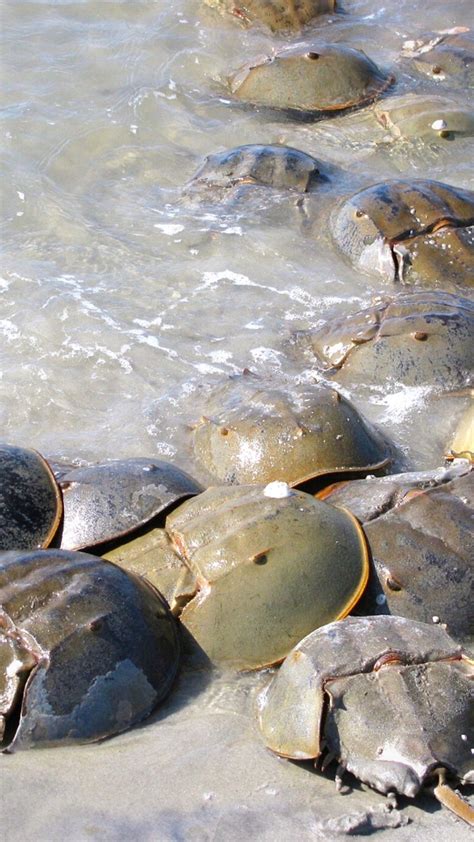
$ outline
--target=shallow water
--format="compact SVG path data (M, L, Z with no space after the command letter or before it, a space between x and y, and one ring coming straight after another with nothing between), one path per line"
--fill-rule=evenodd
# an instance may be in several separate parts
M474 186L471 138L436 144L390 142L369 109L320 122L304 123L231 104L224 82L226 75L251 58L296 40L289 36L273 37L261 27L248 31L197 2L13 2L3 4L2 208L3 278L0 284L0 330L3 342L0 381L0 416L4 440L36 447L47 455L90 460L148 454L170 458L189 468L187 423L199 415L199 393L211 383L246 366L259 373L277 372L311 379L306 361L290 359L286 344L292 330L311 327L335 313L348 312L368 304L375 293L391 291L388 284L355 272L336 251L327 229L328 217L339 198L368 183L402 174L444 179L455 185ZM207 153L251 142L285 142L317 156L331 180L309 199L306 219L289 196L262 190L259 198L223 212L214 208L191 209L180 203L180 191ZM411 75L398 59L403 42L426 32L424 2L346 2L343 14L322 17L297 40L328 38L362 48L383 67L398 74L395 92L440 90L440 85ZM429 391L403 390L393 397L372 392L369 386L352 396L361 410L380 423L414 468L437 465L466 399L431 401ZM429 24L433 29L474 24L472 0L430 2ZM425 442L426 416L436 419L432 440Z
M188 425L200 415L201 396L220 377L248 369L310 381L316 373L289 351L291 331L311 328L332 316L365 307L374 295L392 291L389 285L355 272L334 247L327 227L330 214L340 198L365 185L401 174L438 179L473 189L472 139L434 143L390 141L369 109L316 123L298 122L231 103L224 77L250 59L296 40L259 29L246 30L193 0L104 2L26 2L10 0L2 8L1 212L3 267L0 283L0 422L4 441L35 447L47 455L79 461L150 455L171 459L191 471ZM255 741L248 699L243 708L234 685L223 681L224 693L234 695L223 713L188 676L163 719L101 746L4 758L8 812L6 839L124 838L133 833L144 839L290 839L297 826L300 838L328 838L315 819L307 771L271 758ZM309 198L303 215L293 197L261 190L257 198L227 209L191 208L181 201L181 189L207 154L244 143L289 143L317 157L330 180ZM362 47L380 66L397 74L396 94L411 90L439 93L439 86L410 74L398 59L403 42L433 29L474 25L473 0L432 0L428 6L423 0L341 0L346 13L322 18L296 39L308 44L318 37ZM379 392L368 383L350 397L396 443L400 463L417 470L437 466L468 398L443 396L422 388ZM331 783L322 781L317 803L317 821L352 808L336 807ZM419 839L432 838L437 817L412 807ZM442 834L462 839L463 830L443 813ZM357 794L354 809L381 801L378 796ZM161 790L160 777L172 781L173 799ZM154 776L153 783L136 773L147 763ZM396 831L399 840L413 838L410 827ZM183 747L191 754L191 764L177 761ZM27 790L30 808L17 823L26 802L20 788ZM252 694L261 679L247 679ZM249 774L247 789L235 781ZM60 779L64 797L54 789Z

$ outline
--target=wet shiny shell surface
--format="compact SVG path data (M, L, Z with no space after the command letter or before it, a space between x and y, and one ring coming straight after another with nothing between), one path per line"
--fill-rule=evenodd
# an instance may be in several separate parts
M368 565L365 543L359 526L351 515L284 486L284 496L269 496L273 487L253 486L211 488L198 497L183 504L167 517L166 528L172 543L196 579L198 593L184 608L180 619L210 659L240 669L253 669L282 660L296 642L310 630L338 617L345 616L360 596L366 584Z
M448 459L464 458L468 459L471 463L474 462L474 402L472 402L464 412L457 426L455 434L450 444L446 457Z
M319 165L317 160L308 154L294 148L281 145L267 145L249 144L208 156L186 187L186 193L193 196L211 197L213 193L217 199L224 199L226 193L241 185L260 185L280 189L287 189L306 193L319 177Z
M42 550L28 553L1 553L0 558L0 660L7 663L1 680L7 684L0 694L3 704L0 719L6 725L4 747L15 749L62 743L94 741L124 730L148 715L169 690L178 667L179 649L176 625L163 598L145 582L124 572L114 565L83 553L74 553L57 550Z
M455 280L472 282L473 257L472 237L462 238L458 246L456 239L449 243L450 248L442 248L444 240L438 241L432 237L446 230L468 228L474 224L474 192L431 180L414 179L383 182L364 189L345 202L333 218L332 227L335 240L344 253L361 269L382 275L390 279L409 280L412 274L419 281L437 283L439 274L448 273L453 260L459 261ZM416 254L417 244L414 239L424 239L424 246L420 255ZM428 257L431 253L430 244L435 248L438 261Z
M249 65L238 71L230 81L231 91L238 99L248 103L280 109L315 113L336 111L363 105L377 98L393 81L393 77L387 76L361 51L340 45L332 46L316 43L305 49L293 48L277 54L256 65Z
M245 4L240 3L236 0L203 0L206 4L218 10L224 14L230 14L243 23L250 24L256 21L263 23L273 31L298 30L305 24L318 15L333 12L336 7L336 0L299 0L289 3L284 0L246 0Z
M462 779L471 780L473 775L469 743L460 735L469 733L470 678L473 673L472 665L461 649L442 628L397 617L351 617L330 624L310 634L295 647L260 698L259 721L264 740L274 752L293 759L316 758L321 752L323 743L358 777L383 792L394 790L413 797L433 769L444 764Z
M330 321L320 329L300 336L299 342L313 353L324 368L333 369L330 373L339 383L346 385L367 382L368 375L372 384L382 384L388 389L392 384L419 385L435 385L445 388L457 388L467 386L474 363L474 352L472 338L474 330L474 306L470 300L452 294L434 291L403 294L383 300L364 310Z
M409 492L400 505L363 525L370 548L373 562L368 587L361 602L355 611L359 614L393 614L429 623L434 621L446 624L449 634L465 643L474 637L474 572L472 562L474 555L474 472L469 473L437 488Z
M40 454L33 450L4 444L0 444L0 550L20 549L27 550L48 546L57 530L60 522L62 511L61 493L48 464Z
M105 542L134 530L180 499L200 492L202 488L193 478L172 464L150 458L134 458L114 461L75 469L61 477L60 483L63 491L64 507L64 521L61 542L62 549L79 549Z
M291 393L282 387L252 376L242 375L230 379L210 396L202 418L193 431L193 444L195 456L215 480L227 483L249 483L282 480L294 485L314 476L332 472L362 470L381 466L389 460L388 447L379 433L362 417L351 403L330 387L316 386L292 387Z

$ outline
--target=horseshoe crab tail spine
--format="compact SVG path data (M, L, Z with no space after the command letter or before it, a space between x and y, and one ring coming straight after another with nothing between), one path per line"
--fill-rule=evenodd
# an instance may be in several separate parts
M438 770L438 782L434 789L434 794L438 801L445 807L454 813L458 817L462 819L471 826L474 826L474 809L455 791L446 783L446 770L442 768Z

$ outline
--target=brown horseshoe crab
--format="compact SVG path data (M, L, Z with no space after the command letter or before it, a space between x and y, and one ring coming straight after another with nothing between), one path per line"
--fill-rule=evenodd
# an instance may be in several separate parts
M60 490L50 467L46 461L37 451L5 444L0 444L0 550L21 549L26 550L49 546L58 529L63 509Z
M473 284L474 273L474 192L457 188L440 182L418 179L381 182L363 190L346 201L334 216L332 226L333 235L338 245L357 267L368 272L377 273L390 280L407 282L416 281L434 284L443 282Z
M72 469L61 476L60 485L63 492L64 517L60 548L69 550L86 548L109 541L136 529L162 512L172 504L201 491L202 487L189 475L170 463L150 458L131 458Z
M322 14L335 12L336 6L336 0L296 0L296 2L288 2L288 0L245 0L245 3L241 3L237 0L204 0L205 3L223 14L229 14L245 24L251 24L255 22L260 22L266 25L273 31L298 31L315 17Z
M474 519L474 475L466 463L458 466L454 478L451 471L440 471L441 485L431 487L405 479L403 474L388 478L342 483L324 490L316 496L332 504L344 506L361 520L371 553L372 560L368 586L356 609L356 614L390 614L428 623L442 623L453 637L467 645L474 633L474 608L472 600L474 589L474 573L472 562L474 555L473 523Z
M473 662L442 628L397 617L352 617L325 626L310 634L295 647L260 698L259 721L261 732L268 747L280 755L297 760L319 758L325 750L338 759L342 770L347 769L362 781L383 793L398 793L413 798L430 779L443 776L447 772L466 784L474 782L474 771L472 753L472 694ZM461 817L472 823L474 811L440 780L434 792L443 803L449 802Z
M214 480L230 484L268 482L281 479L293 486L323 474L351 471L365 472L383 467L390 459L389 449L380 434L364 419L350 402L336 391L326 386L292 386L291 391L252 375L233 376L210 395L203 416L193 431L193 447L196 458Z
M393 75L386 75L362 51L338 44L330 45L315 43L308 48L294 47L267 58L256 64L249 64L239 70L230 80L231 93L239 100L255 105L269 107L291 112L307 114L318 117L362 106L378 98L394 81Z
M65 743L95 741L120 732L146 717L169 691L178 667L179 645L176 624L162 596L147 583L94 556L57 550L42 550L28 553L0 553L0 661L3 668L0 675L0 735L3 749L12 750Z
M370 308L330 321L315 331L297 334L295 341L315 356L326 372L344 386L366 383L369 371L370 382L389 388L394 384L415 385L429 385L453 389L465 387L469 382L474 364L474 351L472 339L474 328L474 305L469 299L438 291L406 293L377 301Z
M347 512L318 501L308 494L290 489L286 483L276 482L266 485L213 487L183 504L167 517L166 537L154 542L156 550L161 543L161 561L155 562L148 556L133 561L127 554L125 562L147 576L150 562L155 582L161 587L160 574L164 571L166 588L174 612L211 662L239 670L256 669L282 660L294 644L310 630L330 620L346 615L359 598L366 584L368 572L368 561L363 533L354 517ZM171 597L170 580L174 565L168 554L173 551L181 561L181 571ZM119 547L110 557L120 563Z
M185 187L184 194L191 199L218 201L233 199L238 191L251 187L260 186L294 191L302 193L309 192L322 178L320 174L318 160L299 150L282 145L269 145L249 144L207 156L202 165Z

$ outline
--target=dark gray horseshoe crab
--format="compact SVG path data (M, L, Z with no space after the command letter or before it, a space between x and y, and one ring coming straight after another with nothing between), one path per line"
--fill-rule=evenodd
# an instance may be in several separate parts
M232 377L211 393L203 415L193 430L193 447L196 458L215 481L233 484L256 483L283 480L294 486L322 474L346 472L366 472L383 467L390 461L390 452L386 443L376 429L366 421L350 402L335 390L326 386L292 386L290 391L272 381L245 374Z
M251 24L257 21L262 23L269 27L272 31L299 30L315 17L322 14L335 12L336 0L296 0L296 2L288 2L288 0L246 0L242 3L237 0L204 0L207 5L216 9L223 14L229 14L245 24Z
M341 770L348 770L365 783L385 794L398 793L413 798L429 780L438 778L435 795L468 822L474 822L474 810L443 783L446 772L465 784L474 783L474 770L472 752L472 684L474 665L462 648L452 640L442 628L397 617L351 617L325 626L311 633L294 648L259 700L259 725L267 746L280 755L297 760L318 758L326 751L338 758Z
M364 52L342 45L329 45L317 43L305 48L293 47L264 59L258 63L246 65L230 78L230 90L237 99L250 104L319 117L362 106L378 98L395 81L393 76L384 74Z
M452 469L444 472L444 476L451 479L433 487L405 481L403 474L386 478L343 483L325 489L317 495L319 499L347 508L361 520L371 553L371 571L368 585L356 609L357 614L390 614L428 623L442 623L453 637L467 645L474 635L474 574L472 562L474 555L474 541L472 525L474 520L474 475L466 461L456 467L459 475L453 477Z
M469 382L474 364L474 351L472 339L474 328L474 305L469 299L438 291L402 293L395 297L376 300L373 306L331 321L314 331L297 334L295 342L313 354L321 366L339 383L352 386L358 383L366 383L369 371L370 382L389 388L394 384L435 386L445 389L465 388Z
M21 549L26 550L49 546L58 529L63 509L61 493L52 471L45 459L35 450L3 444L0 447L0 550Z
M474 276L474 192L458 188L436 181L413 179L381 182L359 192L346 201L334 215L332 226L333 235L338 245L357 267L365 271L379 274L392 281L461 284L472 285Z
M136 529L178 501L202 491L202 487L189 475L171 463L149 458L131 458L75 468L61 476L60 485L63 493L64 517L60 548L69 550L86 548L109 541Z
M177 671L179 660L179 644L176 624L162 596L147 583L110 563L86 554L56 550L42 550L28 553L0 553L0 746L10 751L37 746L94 741L119 733L146 717L169 691Z
M255 186L260 186L295 191L301 193L307 192L321 180L318 161L311 156L297 149L281 145L270 145L248 144L207 156L203 164L184 188L184 194L191 199L218 201L232 199L239 190Z

